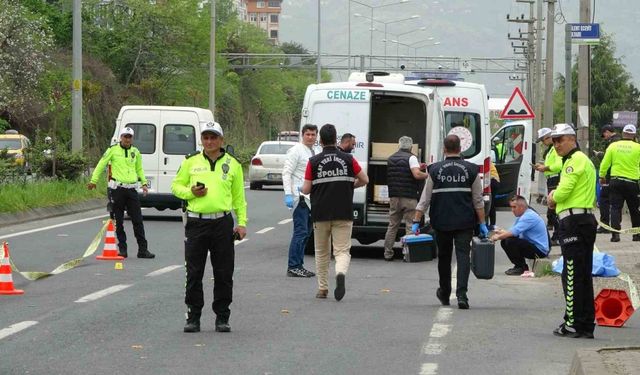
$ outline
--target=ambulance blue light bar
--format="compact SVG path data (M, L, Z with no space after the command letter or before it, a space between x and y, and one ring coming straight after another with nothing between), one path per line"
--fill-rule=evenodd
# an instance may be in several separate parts
M418 85L423 86L454 86L457 84L453 81L444 79L426 79L418 82Z

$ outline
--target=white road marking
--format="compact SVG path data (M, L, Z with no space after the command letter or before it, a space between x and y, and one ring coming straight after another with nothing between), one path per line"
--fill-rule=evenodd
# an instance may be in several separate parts
M267 227L261 230L256 232L256 234L263 234L270 231L274 229L274 227Z
M291 222L293 220L290 218L288 219L281 220L281 221L277 223L281 225L284 224Z
M16 323L8 327L1 330L0 331L0 340L26 329L39 323L36 321L24 321L22 322Z
M423 346L423 354L428 355L437 355L441 354L444 350L446 346L445 344L438 343L436 339L432 338L430 338L428 343Z
M76 220L59 224L34 229L16 233L5 235L0 235L0 239L5 239L24 235L33 233L47 230L61 227L75 224L102 218L109 217L106 213L105 215L96 216L88 218Z
M437 374L438 364L436 363L423 363L419 374L422 375L433 375Z
M89 302L94 301L101 298L118 292L132 286L127 284L119 284L85 296L75 301L75 302L80 303Z
M145 276L150 277L152 277L161 275L172 271L176 269L184 267L185 266L179 265L171 265L173 266L168 266L149 273Z
M429 336L432 337L441 338L447 335L451 330L451 325L447 324L438 323L434 323L433 325Z

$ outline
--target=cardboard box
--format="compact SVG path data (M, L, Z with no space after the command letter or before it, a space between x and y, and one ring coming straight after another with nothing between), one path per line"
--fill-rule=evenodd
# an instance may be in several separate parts
M398 151L398 143L382 143L372 142L371 146L372 154L371 159L382 159L386 160L389 156ZM419 151L418 144L413 144L411 152L416 156L420 156Z
M388 186L386 185L374 185L374 199L373 197L374 202L379 203L389 203L389 199Z

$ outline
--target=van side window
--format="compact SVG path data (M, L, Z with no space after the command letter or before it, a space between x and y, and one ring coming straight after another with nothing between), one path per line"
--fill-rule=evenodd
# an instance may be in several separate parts
M182 124L168 124L164 126L163 133L163 151L165 154L186 155L196 151L196 139L194 126Z
M139 150L141 154L155 154L156 134L156 126L152 124L134 123L130 123L125 126L130 127L134 130L134 134L133 145Z
M460 126L465 128L472 135L471 139L471 143L467 149L462 151L462 156L465 158L469 158L475 156L480 152L482 143L481 140L481 122L480 115L477 113L445 111L445 135L449 134L452 129Z

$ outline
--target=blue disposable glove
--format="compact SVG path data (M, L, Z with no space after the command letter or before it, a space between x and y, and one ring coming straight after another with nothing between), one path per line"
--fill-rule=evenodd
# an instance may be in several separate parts
M482 238L486 238L489 232L487 225L485 223L481 223L480 225L479 223L479 227L480 237Z
M284 201L285 205L289 208L293 208L294 203L294 199L293 195L289 194L286 194L284 197Z
M418 223L413 223L411 227L411 231L416 235L418 235L420 232L420 224Z

